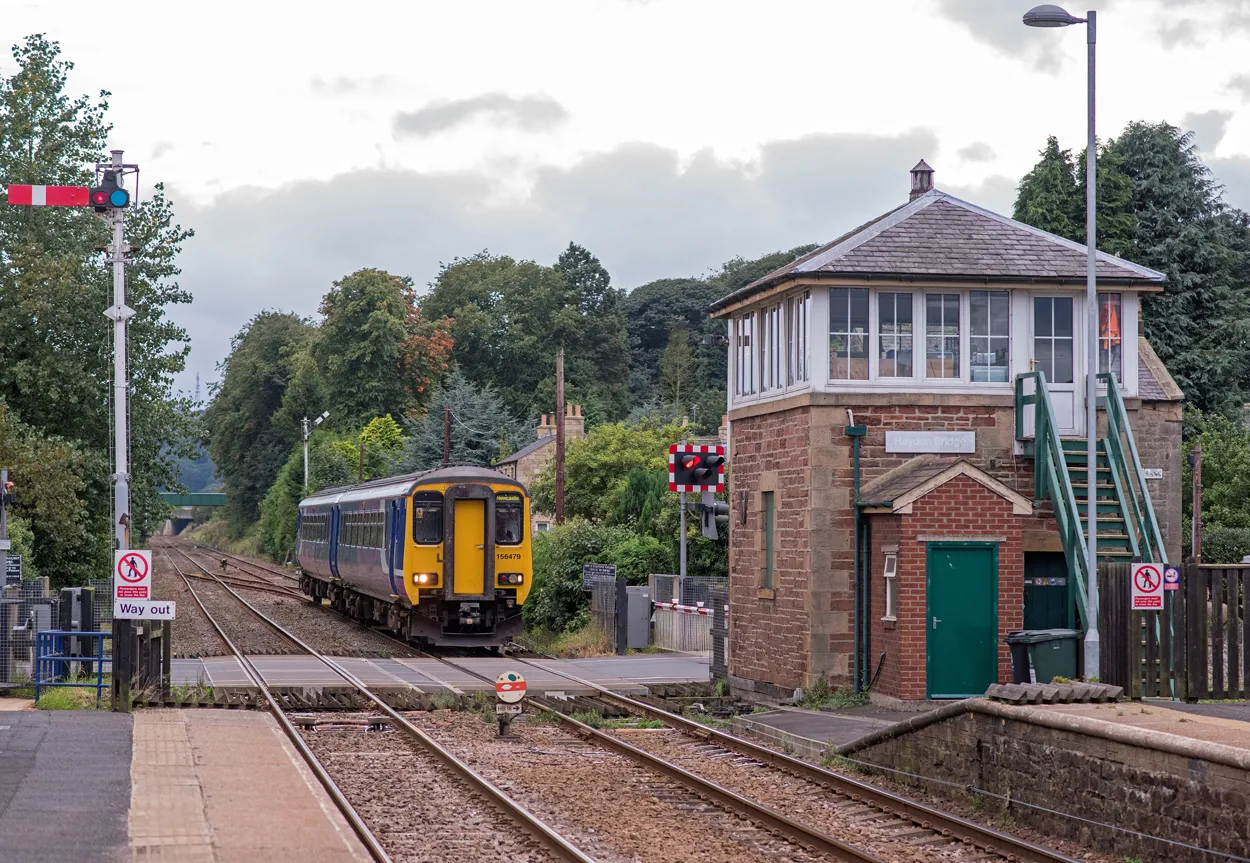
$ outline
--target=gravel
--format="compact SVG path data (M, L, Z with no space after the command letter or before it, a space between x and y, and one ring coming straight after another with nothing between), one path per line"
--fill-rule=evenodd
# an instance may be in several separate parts
M408 717L450 750L589 855L604 863L728 863L732 861L793 861L799 863L824 859L790 844L698 798L682 786L627 759L583 741L556 727L528 722L514 723L513 740L496 739L494 725L486 725L477 714L440 711Z
M171 624L172 652L175 657L195 657L227 655L229 651L208 620L196 604L184 581L180 578L164 552L158 547L153 556L153 594L156 598L175 600L179 612Z
M556 859L512 823L498 809L429 754L418 743L401 730L367 731L333 726L344 715L338 714L321 730L303 730L304 739L396 863L472 863L489 860L505 860L517 863L545 863Z

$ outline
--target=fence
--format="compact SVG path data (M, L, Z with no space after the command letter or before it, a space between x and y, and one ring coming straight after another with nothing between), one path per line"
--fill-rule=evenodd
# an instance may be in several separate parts
M714 621L713 608L719 604L722 612L728 596L727 579L707 576L685 576L655 574L650 576L651 595L653 604L653 644L661 649L682 652L705 654L712 660L714 652L713 638ZM727 626L722 636L718 629L717 638L727 639ZM725 640L720 643L721 652L725 651Z
M728 584L714 587L710 591L710 600L713 612L710 632L711 644L711 673L714 679L722 679L728 677L728 652L729 648L728 617Z
M34 658L37 631L57 629L60 608L59 595L51 593L47 577L20 582L0 588L0 689L27 686L34 676Z
M592 623L602 629L608 636L610 644L614 645L618 653L624 652L621 646L625 635L625 626L618 627L618 605L623 612L623 605L626 600L626 583L624 577L608 576L589 576L584 581L590 592L590 610Z
M1103 564L1099 569L1101 660L1100 677L1105 682L1121 686L1134 698L1158 696L1189 700L1246 698L1250 691L1250 667L1245 650L1250 641L1250 610L1246 601L1250 585L1250 567L1188 564L1184 565L1180 590L1166 591L1163 608L1157 612L1131 612L1131 564Z

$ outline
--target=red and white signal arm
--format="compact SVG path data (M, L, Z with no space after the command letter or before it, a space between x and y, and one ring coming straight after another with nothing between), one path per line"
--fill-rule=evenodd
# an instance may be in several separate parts
M516 672L505 672L497 677L495 686L497 698L502 702L511 704L519 702L525 697L527 690L527 684L523 676Z
M33 206L89 206L89 187L10 184L7 188L7 201L10 205Z
M670 491L679 492L724 492L725 461L724 457L725 453L723 445L704 445L672 444L669 451L669 483ZM716 468L715 482L681 484L677 483L678 459L696 457L701 461L706 455L716 455L722 457Z

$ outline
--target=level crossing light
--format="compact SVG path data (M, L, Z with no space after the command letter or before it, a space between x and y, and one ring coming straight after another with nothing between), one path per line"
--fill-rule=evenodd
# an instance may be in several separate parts
M1030 27L1053 28L1083 23L1087 26L1087 99L1086 216L1087 260L1086 311L1087 327L1086 412L1087 438L1087 520L1086 540L1087 586L1087 615L1084 645L1084 669L1087 677L1100 674L1098 619L1099 600L1097 574L1097 381L1098 364L1097 343L1098 311L1096 285L1096 172L1095 99L1096 11L1088 11L1085 19L1075 17L1059 6L1045 3L1031 9L1023 15L1023 23Z
M312 430L328 418L330 414L328 410L317 417L310 423L309 419L305 416L302 420L302 425L304 452L304 491L306 495L309 487L309 461L310 439Z

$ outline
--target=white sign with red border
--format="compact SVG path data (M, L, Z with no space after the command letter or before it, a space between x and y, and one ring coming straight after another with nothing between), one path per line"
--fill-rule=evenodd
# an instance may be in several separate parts
M518 703L526 696L527 684L523 676L516 672L505 672L497 677L495 685L496 695L499 700L509 704Z
M146 600L151 598L152 557L151 550L117 550L115 554L114 583L114 606L120 600Z
M1131 574L1131 610L1154 611L1162 610L1164 582L1162 565L1153 563L1133 563Z

